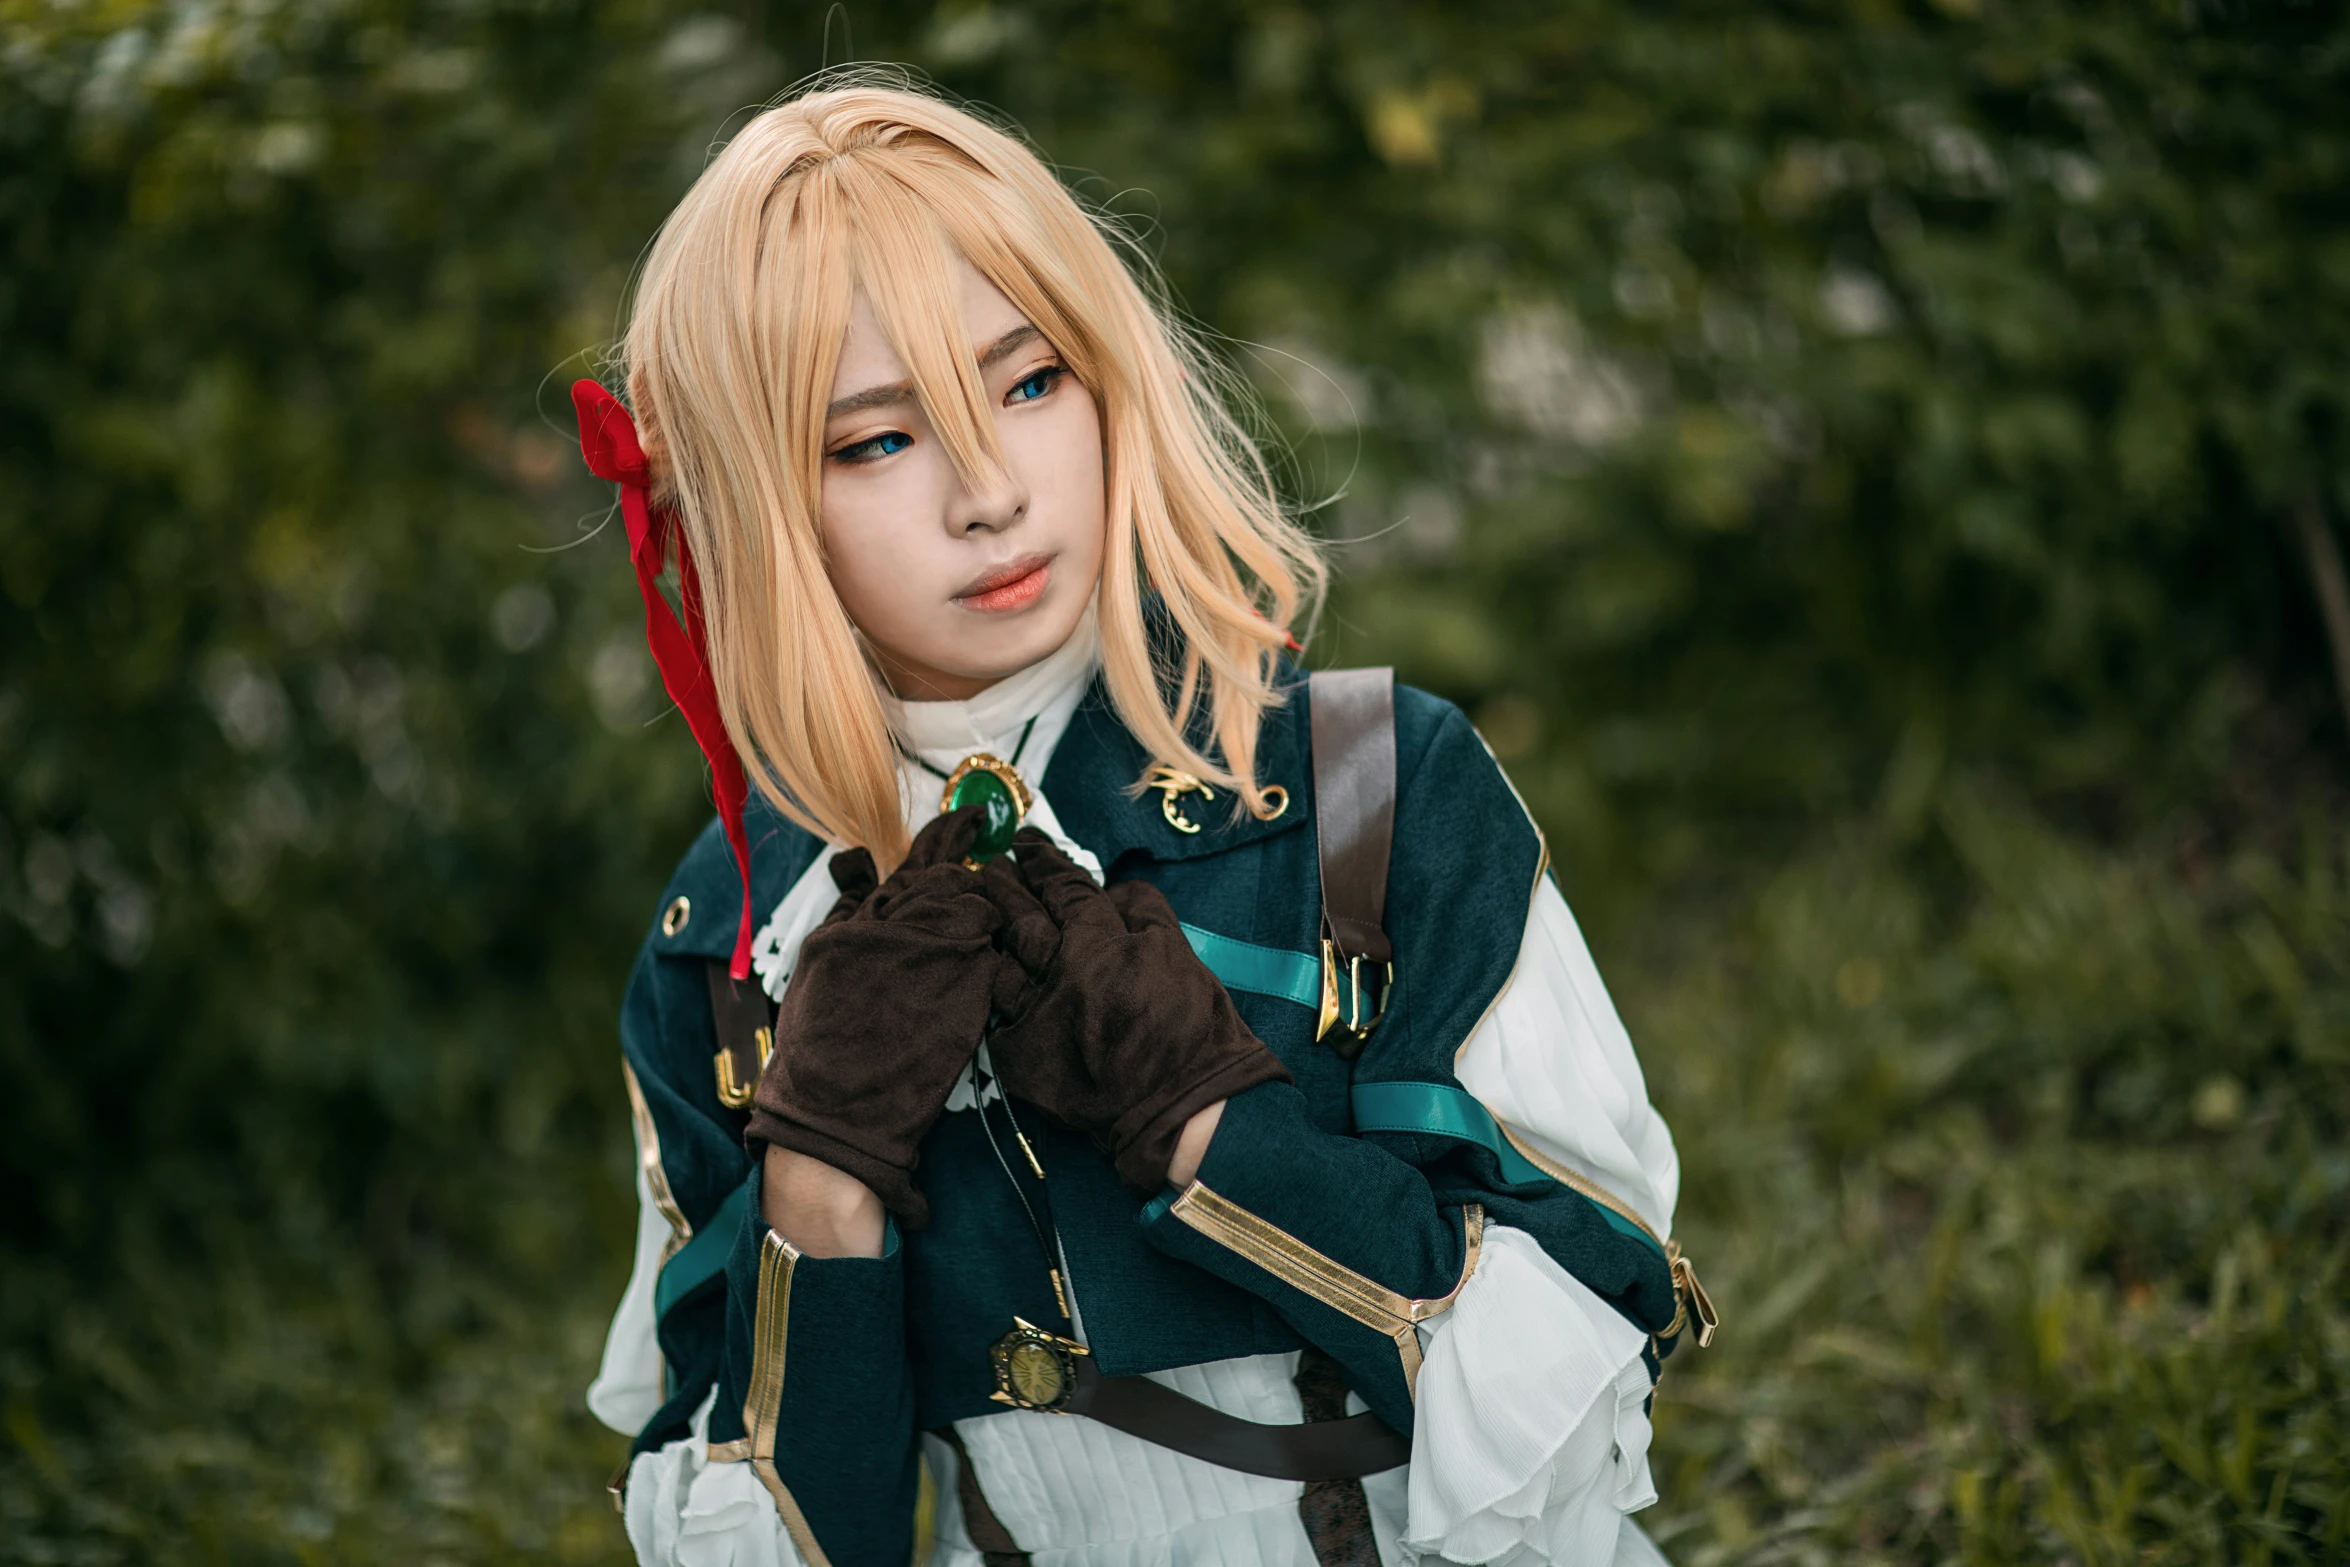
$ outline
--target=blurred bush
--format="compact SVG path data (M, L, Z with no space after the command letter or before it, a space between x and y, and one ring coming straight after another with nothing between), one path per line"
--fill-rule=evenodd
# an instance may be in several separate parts
M1548 829L1689 1162L1682 1227L1730 1321L1717 1350L1677 1361L1660 1406L1658 1531L1680 1560L2320 1560L2345 1542L2350 925L2341 795L2350 605L2338 611L2350 298L2350 32L2330 6L1929 5L871 5L685 12L639 3L18 4L0 11L0 977L8 1203L0 1220L0 1558L29 1561L613 1559L622 1549L595 1486L619 1449L577 1406L627 1260L627 1140L609 1039L621 975L663 873L707 808L687 737L658 705L605 496L577 470L561 388L612 336L632 259L743 107L830 60L900 59L1019 120L1089 196L1126 218L1256 383L1347 577L1313 644L1318 661L1386 660L1470 706Z

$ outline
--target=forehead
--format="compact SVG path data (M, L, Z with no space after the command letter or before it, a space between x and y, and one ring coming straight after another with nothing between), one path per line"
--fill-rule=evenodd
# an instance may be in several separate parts
M891 344L869 291L860 286L855 292L838 367L828 396L835 401L862 391L911 379L910 369ZM1007 333L1028 323L1025 316L990 280L967 262L958 260L959 299L963 330L963 351L972 358Z

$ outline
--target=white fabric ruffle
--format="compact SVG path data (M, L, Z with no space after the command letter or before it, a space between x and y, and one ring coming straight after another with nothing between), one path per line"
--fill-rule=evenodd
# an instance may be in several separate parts
M624 1514L626 1532L641 1567L804 1567L804 1560L785 1529L773 1499L748 1461L709 1462L706 1447L707 1425L716 1395L714 1390L693 1416L692 1436L638 1456L630 1466Z
M631 1437L648 1423L661 1406L664 1368L657 1342L654 1306L657 1275L672 1232L668 1221L655 1204L640 1161L634 1179L640 1208L631 1276L609 1328L599 1372L586 1394L587 1407L604 1425Z
M1502 994L1456 1056L1455 1074L1465 1088L1541 1153L1581 1173L1630 1204L1659 1235L1669 1235L1678 1193L1679 1165L1670 1130L1650 1105L1641 1066L1570 909L1556 886L1546 876L1537 882L1518 963Z
M1487 1229L1480 1264L1450 1310L1424 1326L1403 1560L1522 1564L1611 1561L1624 1515L1655 1501L1646 1460L1651 1428L1643 1408L1651 1386L1640 1355L1646 1336L1563 1269L1525 1233L1499 1225Z

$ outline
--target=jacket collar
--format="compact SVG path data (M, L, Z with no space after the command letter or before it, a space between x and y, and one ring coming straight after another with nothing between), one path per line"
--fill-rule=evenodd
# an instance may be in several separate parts
M1212 800L1193 790L1179 795L1180 814L1200 830L1185 833L1168 821L1165 793L1158 788L1137 789L1153 763L1150 754L1118 717L1102 677L1097 674L1054 753L1041 785L1063 827L1110 871L1129 853L1160 861L1180 861L1214 854L1290 830L1311 819L1310 728L1304 673L1284 660L1276 684L1287 700L1266 712L1259 736L1258 777L1287 791L1290 800L1280 815L1268 821L1235 811L1229 791L1218 788Z

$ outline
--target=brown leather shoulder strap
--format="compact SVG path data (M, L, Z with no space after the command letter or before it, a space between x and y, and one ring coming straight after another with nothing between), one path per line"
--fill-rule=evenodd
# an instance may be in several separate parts
M1397 791L1393 669L1376 667L1315 672L1309 676L1314 803L1326 931L1342 958L1359 957L1384 964L1393 952L1384 929L1384 907Z

